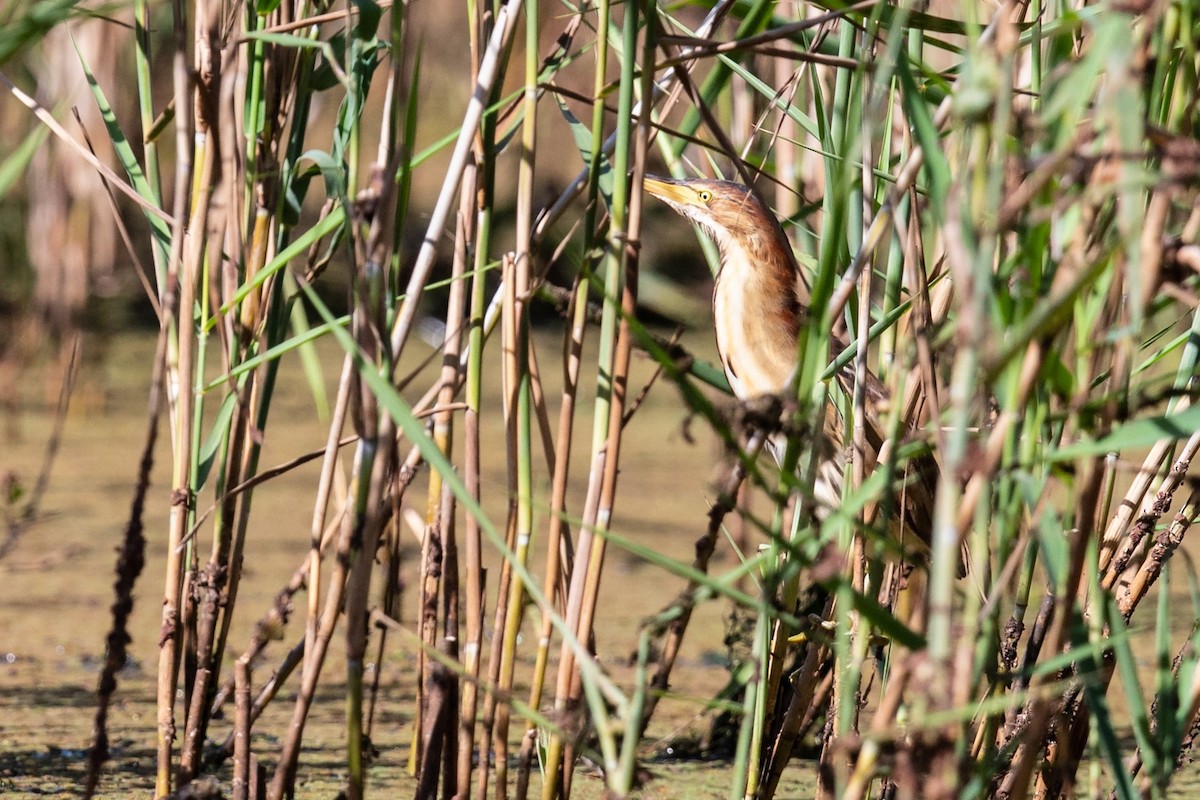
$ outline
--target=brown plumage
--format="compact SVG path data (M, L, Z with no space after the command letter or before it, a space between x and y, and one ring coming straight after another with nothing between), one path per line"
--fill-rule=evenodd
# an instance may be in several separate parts
M717 346L729 382L739 400L746 401L765 394L788 394L796 371L798 333L808 311L800 300L800 273L790 245L777 220L750 188L733 182L699 179L678 181L647 176L643 188L704 229L720 249L721 266L717 275L713 298ZM815 489L822 517L840 501L842 478L846 461L843 422L831 404L820 445L823 457ZM906 543L914 544L909 535L916 533L920 551L928 548L936 463L931 458L918 461L915 476L902 488ZM868 373L866 389L868 472L875 467L883 438L878 408L888 395L877 377ZM847 390L853 385L854 373L849 367L838 374L839 381Z

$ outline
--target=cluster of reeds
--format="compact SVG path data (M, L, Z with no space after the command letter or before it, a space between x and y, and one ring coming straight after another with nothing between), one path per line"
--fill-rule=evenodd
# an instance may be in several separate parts
M1200 692L1196 630L1178 621L1200 617L1173 558L1200 508L1187 468L1200 442L1195 373L1200 344L1196 23L1194 6L1158 1L979 5L714 3L703 17L653 3L467 3L471 96L455 132L424 153L414 147L417 118L437 99L421 94L422 57L406 4L177 1L162 11L174 36L151 37L151 4L132 4L142 147L108 114L108 132L125 174L101 174L143 211L153 264L145 269L161 322L160 368L173 474L159 665L157 795L215 768L204 758L214 712L233 698L234 734L212 754L232 758L235 797L263 789L273 800L293 793L307 718L319 685L345 685L347 797L364 796L369 645L388 636L419 655L411 766L418 796L568 796L581 754L600 764L613 797L634 790L643 734L666 689L695 604L733 601L755 617L747 654L723 696L738 726L729 796L770 798L801 740L816 746L821 797L1060 797L1076 793L1163 797L1197 730ZM686 359L638 321L639 242L645 237L641 177L652 163L678 176L716 172L769 189L812 290L787 427L798 432L783 468L745 454L746 429L727 420L701 384L723 382L712 367ZM660 361L652 391L676 391L736 455L711 508L696 508L697 557L690 565L638 551L681 584L680 601L646 617L632 685L617 685L593 657L593 632L607 546L638 547L611 529L624 427L642 388L628 382L635 347ZM310 367L315 339L331 337L346 351L314 499L310 552L243 654L228 643L237 602L253 500L276 473L259 464L278 370ZM833 403L851 431L864 415L862 392L843 393L831 377L851 362L888 385L887 434L877 466L851 451L841 505L826 516L812 514L814 438ZM903 465L931 453L940 466L928 557L896 598L896 560L883 532L904 502ZM431 295L446 307L441 369L423 393L402 385L397 366ZM400 257L415 172L437 150L448 164L415 257ZM737 511L765 542L722 575L707 569L721 526ZM530 340L531 306L566 299L562 362L551 367ZM286 684L298 697L278 751L251 752L257 717ZM479 453L487 446L507 450L506 518L483 513ZM577 151L584 169L561 195L539 206L539 160ZM338 317L315 290L330 262L350 265L351 313ZM400 508L426 509L419 563L398 565ZM1134 656L1132 617L1142 600L1153 599L1148 669ZM482 362L493 352L503 358L501 407L482 405ZM515 180L515 246L497 244L496 203ZM586 496L569 497L572 450L587 450ZM1109 700L1118 680L1136 747L1122 742ZM312 129L318 96L341 103L332 129ZM595 391L590 434L577 443L579 393ZM590 93L557 78L581 62L594 65ZM325 661L334 636L345 638L347 674L332 674ZM505 441L480 441L481 418L502 416ZM170 102L155 101L153 74L172 70ZM408 622L399 622L400 568L410 575ZM562 397L547 396L540 375L562 369ZM368 100L383 105L379 131L363 131ZM268 650L268 633L286 624L290 651ZM742 482L770 501L738 510ZM570 287L545 283L550 265L575 275ZM410 496L417 470L428 469L426 498ZM515 175L496 166L506 149L519 153ZM533 547L545 551L545 574L530 573ZM28 100L57 136L73 136ZM519 676L519 653L533 653L533 671ZM449 281L434 280L439 257L451 264ZM91 86L102 111L113 87ZM582 358L588 337L599 341L594 362ZM518 641L526 614L538 636ZM853 343L830 353L834 330Z

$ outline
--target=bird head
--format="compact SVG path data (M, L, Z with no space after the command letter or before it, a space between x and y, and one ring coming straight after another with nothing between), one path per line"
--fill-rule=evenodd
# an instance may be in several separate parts
M771 231L778 227L778 223L750 188L733 182L706 179L672 180L647 175L643 183L645 190L666 203L679 213L704 229L722 249L731 244L761 235L763 231Z

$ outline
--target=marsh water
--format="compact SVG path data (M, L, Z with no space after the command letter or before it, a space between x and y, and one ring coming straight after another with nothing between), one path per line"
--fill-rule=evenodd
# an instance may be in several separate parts
M124 334L101 343L84 341L85 358L45 488L32 519L0 564L0 790L3 797L78 796L91 734L98 669L110 616L114 559L127 519L146 426L146 399L154 342L149 334ZM685 563L705 525L717 452L712 437L699 425L689 426L673 386L656 385L632 419L626 436L614 530ZM153 787L156 664L169 486L169 451L160 439L146 516L147 566L137 585L130 659L120 675L109 724L113 754L101 785L101 797L148 796ZM317 460L271 481L255 495L232 641L239 652L257 621L307 553ZM728 679L724 639L728 605L714 601L699 607L672 679L673 695L660 705L644 751L662 754L673 740L681 751L704 734L710 721L703 705ZM597 630L598 658L622 687L634 680L629 661L642 620L666 606L683 588L683 581L617 548L607 558ZM413 649L393 636L378 667L381 687L371 737L379 752L367 778L381 796L412 793L406 769L411 731ZM6 509L13 513L34 493L54 428L59 375L47 365L25 373L21 387L22 409L0 425L0 478L24 496ZM301 760L297 797L333 798L344 779L342 640L336 635ZM295 369L284 369L277 387L261 464L266 468L320 448L326 435L310 390ZM638 796L650 798L704 798L729 796L728 762L670 759L656 755L646 761L652 777ZM290 684L254 728L253 748L268 763L272 762L295 697ZM497 518L506 504L502 434L493 420L484 479L487 509ZM778 797L812 796L813 764L803 760L792 763ZM294 621L255 672L256 684L274 666L302 629ZM337 375L341 354L329 345L320 351L330 385ZM577 797L600 797L604 784L594 776L577 780ZM585 459L590 429L590 407L580 410L579 457ZM1190 768L1179 782L1178 797L1195 796L1197 771ZM736 563L731 547L722 542L713 569L724 570ZM403 571L411 584L415 574L417 541L412 535ZM708 335L701 331L686 343L703 354L712 350ZM653 366L645 360L635 368L635 388L650 374ZM539 344L557 353L557 334L539 333ZM536 614L526 616L525 641L533 642ZM413 486L413 504L422 508L423 486ZM572 509L582 504L582 486L572 493ZM417 598L408 595L405 610L410 619ZM1175 626L1186 632L1192 620L1180 619ZM211 734L225 735L227 721Z

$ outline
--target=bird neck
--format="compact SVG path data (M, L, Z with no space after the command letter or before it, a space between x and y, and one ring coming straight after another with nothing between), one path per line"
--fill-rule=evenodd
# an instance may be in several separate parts
M757 309L775 316L776 321L784 325L790 338L794 343L805 310L799 299L799 270L786 237L778 230L777 241L769 242L758 236L729 239L721 243L721 268L717 278L718 285L738 283L751 311Z
M736 394L744 400L758 395L783 392L790 383L796 364L796 342L803 311L797 295L797 268L788 245L769 247L757 237L743 237L722 242L722 263L714 291L714 309L718 343L727 376Z

